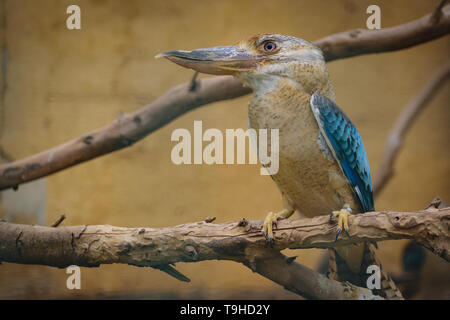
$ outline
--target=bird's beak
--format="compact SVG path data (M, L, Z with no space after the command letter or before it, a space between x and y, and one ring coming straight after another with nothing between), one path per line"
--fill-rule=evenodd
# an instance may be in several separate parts
M157 55L156 58L164 57L184 67L192 69L202 73L218 75L233 75L240 71L245 71L255 69L258 63L262 60L262 56L255 56L242 49L235 46L222 46L203 49L198 49L191 51L179 51L177 50L165 52Z

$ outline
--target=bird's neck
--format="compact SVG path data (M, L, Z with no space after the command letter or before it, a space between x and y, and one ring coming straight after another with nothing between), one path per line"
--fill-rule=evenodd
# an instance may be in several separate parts
M268 69L260 72L256 72L249 75L243 74L238 77L244 84L252 89L255 96L259 96L260 97L267 94L272 94L278 91L282 91L285 86L298 88L299 94L311 95L315 93L319 93L334 101L335 101L334 89L327 70L326 64L318 62L319 63L305 64L294 64L287 68L288 71L281 71L281 72L274 67L277 72L270 72L274 70Z

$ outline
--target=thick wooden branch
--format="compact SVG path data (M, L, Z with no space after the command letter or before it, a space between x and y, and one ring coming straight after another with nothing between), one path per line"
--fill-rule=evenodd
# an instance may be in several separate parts
M339 299L348 297L349 292L355 297L362 294L367 296L370 292L364 289L331 280L318 273L283 256L279 251L283 249L325 248L367 241L380 241L394 239L413 239L450 262L450 208L432 209L416 212L373 212L351 216L350 239L344 236L335 242L336 225L330 224L328 216L321 216L310 219L300 219L292 221L280 221L275 232L275 248L269 248L260 231L261 221L245 221L217 224L205 222L189 223L177 226L157 229L149 228L128 228L105 225L61 227L56 228L50 227L24 225L0 222L0 261L61 267L72 265L95 267L102 264L123 263L138 266L147 266L159 268L178 262L195 262L205 260L230 260L243 263L254 271L305 297L323 299Z
M217 259L233 259L238 256L245 256L248 248L266 248L266 242L260 231L261 221L216 224L203 221L158 229L148 228L130 228L101 225L47 227L43 226L14 224L0 221L0 261L37 264L59 267L75 264L82 266L96 266L109 263L126 263L139 266L154 266L180 262L188 262ZM287 249L326 248L368 241L380 241L398 239L413 239L446 260L450 262L450 207L440 209L431 209L415 212L380 211L350 216L350 238L344 236L335 242L336 224L330 224L328 216L320 216L313 218L304 218L291 221L279 221L275 234L275 242L274 249L279 250Z
M244 88L238 80L228 76L199 79L193 89L192 84L183 84L171 89L157 100L131 114L121 116L118 120L110 125L38 154L0 166L0 190L18 186L19 184L40 178L102 155L127 147L181 115L193 109L212 102L235 98L250 93L249 88ZM440 10L414 21L394 27L380 30L356 30L344 32L321 39L315 42L324 52L326 60L330 61L365 54L386 52L403 49L429 41L450 33L450 6L446 6Z
M374 196L377 196L387 183L394 173L394 164L399 152L403 145L405 135L419 115L425 108L430 100L449 78L450 76L450 59L442 66L425 86L421 90L404 108L398 118L388 137L385 150L381 164L374 181Z

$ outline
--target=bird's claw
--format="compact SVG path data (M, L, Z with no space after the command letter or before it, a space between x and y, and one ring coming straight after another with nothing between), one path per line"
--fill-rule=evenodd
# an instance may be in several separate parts
M292 213L295 211L291 210L285 209L277 213L270 212L266 217L265 219L261 230L269 246L273 247L274 243L274 239L273 228L278 226L277 221L280 219L285 219L292 215Z
M349 206L344 206L344 208L338 211L334 211L330 213L330 222L333 222L333 218L337 217L338 219L337 225L338 223L335 241L337 241L343 229L349 238L350 236L349 231L348 218L351 213L351 210Z
M265 219L261 230L268 244L272 247L273 245L273 237L274 239L273 232L273 226L276 225L276 220L275 216L273 212L269 212Z
M341 232L341 228L339 227L337 227L336 238L335 236L335 241L337 241Z

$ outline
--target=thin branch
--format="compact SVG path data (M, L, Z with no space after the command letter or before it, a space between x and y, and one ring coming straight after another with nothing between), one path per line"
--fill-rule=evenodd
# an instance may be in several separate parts
M430 22L433 24L437 24L440 19L442 15L442 10L444 6L448 1L449 0L441 0L441 1L434 11L431 17L430 18Z
M197 79L199 72L197 71L195 71L190 83L189 87L189 91L196 91L198 84Z
M327 248L368 241L379 241L395 239L413 239L448 261L450 260L450 208L439 209L431 208L425 211L413 212L373 212L351 216L350 238L344 237L335 242L336 225L330 225L328 216L321 216L310 219L306 218L292 221L280 221L275 233L275 248L268 247L260 231L261 221L216 224L203 221L158 229L146 228L127 228L102 225L62 227L56 228L15 224L0 221L0 261L65 267L74 264L79 266L96 267L102 264L121 263L145 267L163 268L178 262L196 262L206 260L230 260L243 263L254 271L307 298L328 299L336 299L347 298L350 293L354 299L363 293L367 296L370 292L366 289L356 287L328 279L322 275L285 257L279 251L288 248L294 249L309 248Z
M444 36L450 32L450 6L445 6L437 12L440 12L439 19L434 19L431 17L436 16L436 11L417 20L394 27L377 30L371 30L359 29L348 31L326 37L315 42L323 51L327 61L338 59L347 58L364 54L380 53L404 49Z
M155 101L135 112L121 117L110 125L38 154L0 166L0 190L15 187L22 183L34 180L51 174L80 163L129 146L183 114L193 109L212 102L235 98L250 93L250 89L244 88L238 80L228 76L196 80L195 91L190 91L193 83L180 85L171 89ZM326 60L330 61L365 54L386 52L403 49L442 37L450 32L450 6L442 7L442 13L437 21L431 22L431 13L417 20L395 27L378 30L356 30L344 32L321 39L315 42L324 52Z
M404 138L408 130L417 118L419 114L423 111L430 101L431 99L442 86L450 76L450 60L445 63L426 85L422 89L417 96L412 99L404 108L398 118L387 140L385 151L380 167L374 180L374 196L378 195L392 176L394 173L394 163L404 142Z
M172 88L162 96L145 107L130 114L122 114L116 121L109 125L58 146L24 159L19 160L0 166L0 190L2 190L16 186L22 183L34 180L83 162L129 146L154 131L190 110L203 105L217 101L238 97L250 92L249 88L244 88L238 81L234 81L230 76L197 80L197 88L195 92L189 90L191 84L183 84Z
M50 226L53 227L57 227L64 221L66 217L65 214L63 214Z

